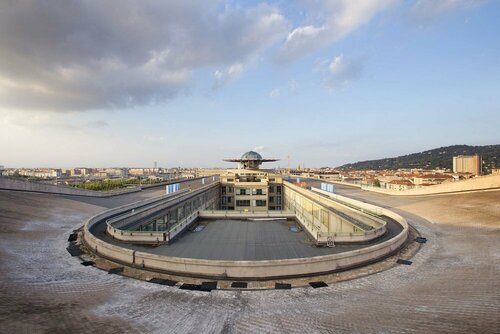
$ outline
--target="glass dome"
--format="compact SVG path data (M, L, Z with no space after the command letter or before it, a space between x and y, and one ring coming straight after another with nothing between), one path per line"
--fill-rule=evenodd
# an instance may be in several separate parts
M241 160L263 160L262 156L258 153L253 151L248 151L241 156Z

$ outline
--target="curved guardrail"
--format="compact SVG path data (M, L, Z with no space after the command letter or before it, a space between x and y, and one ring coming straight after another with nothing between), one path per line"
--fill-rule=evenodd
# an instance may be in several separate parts
M298 220L307 232L315 239L318 244L325 244L329 242L365 242L373 240L385 234L387 230L387 222L381 218L380 210L376 211L372 211L372 206L367 207L365 203L351 199L350 205L346 205L347 202L341 201L339 197L330 198L326 196L327 192L317 189L310 191L297 186L289 182L284 182L285 187L285 191L289 191L299 195L323 207L343 221L353 226L357 227L358 231L351 231L347 232L337 231L330 231L316 220L312 213L307 211L304 207L295 202L295 200L286 199L286 206L294 210Z
M182 190L178 192L162 196L162 198L153 202L142 203L142 202L135 203L131 208L120 213L106 220L107 225L106 230L107 234L115 239L126 242L148 244L158 244L168 242L196 219L199 211L214 204L217 199L212 199L193 209L193 212L173 226L167 231L135 231L122 228L129 225L129 221L133 219L137 220L149 215L152 210L157 211L163 210L205 193L218 187L218 183L213 183L195 190Z
M277 260L249 261L208 260L165 256L132 250L105 242L94 235L91 231L94 225L101 223L108 217L121 212L131 206L126 206L105 211L89 219L85 224L83 232L84 242L90 250L96 254L129 266L184 276L224 279L253 279L260 280L276 278L309 276L333 272L370 263L387 256L399 249L407 240L409 232L409 226L403 217L385 208L378 208L380 213L394 220L402 226L402 231L394 237L378 244L359 249L338 254L301 258ZM356 201L361 207L367 203Z

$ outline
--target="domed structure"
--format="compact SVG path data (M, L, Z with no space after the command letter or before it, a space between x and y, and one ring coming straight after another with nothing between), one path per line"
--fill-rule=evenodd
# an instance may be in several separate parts
M254 151L248 151L242 155L240 159L225 159L224 161L232 162L236 162L240 163L243 167L245 169L258 169L260 165L264 162L273 162L278 160L276 159L263 159L263 157L258 153Z
M254 151L248 151L242 155L240 159L243 160L263 160L262 156L258 153Z

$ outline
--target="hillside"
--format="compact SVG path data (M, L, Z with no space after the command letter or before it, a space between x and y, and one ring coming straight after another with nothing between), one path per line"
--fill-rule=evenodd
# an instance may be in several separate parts
M478 154L482 156L483 162L483 171L488 172L493 167L500 165L500 145L475 146L461 145L454 145L452 146L442 147L422 152L391 158L387 158L375 160L364 161L346 164L337 168L341 170L377 170L407 168L421 168L428 169L443 168L452 169L453 162L452 161L453 156L460 155L469 155Z

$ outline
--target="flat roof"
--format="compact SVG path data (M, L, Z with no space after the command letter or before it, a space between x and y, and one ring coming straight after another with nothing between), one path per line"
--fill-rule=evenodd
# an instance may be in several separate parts
M198 223L205 226L203 230L198 232L187 230L178 238L173 240L171 244L155 247L122 243L109 237L101 232L99 236L109 242L126 248L159 255L212 260L271 260L309 257L340 253L370 246L384 241L398 234L401 230L401 226L393 221L388 223L388 232L381 238L366 244L337 245L333 248L314 246L304 231L296 232L289 231L291 226L296 225L296 221L258 221L236 220L213 220L203 219Z

